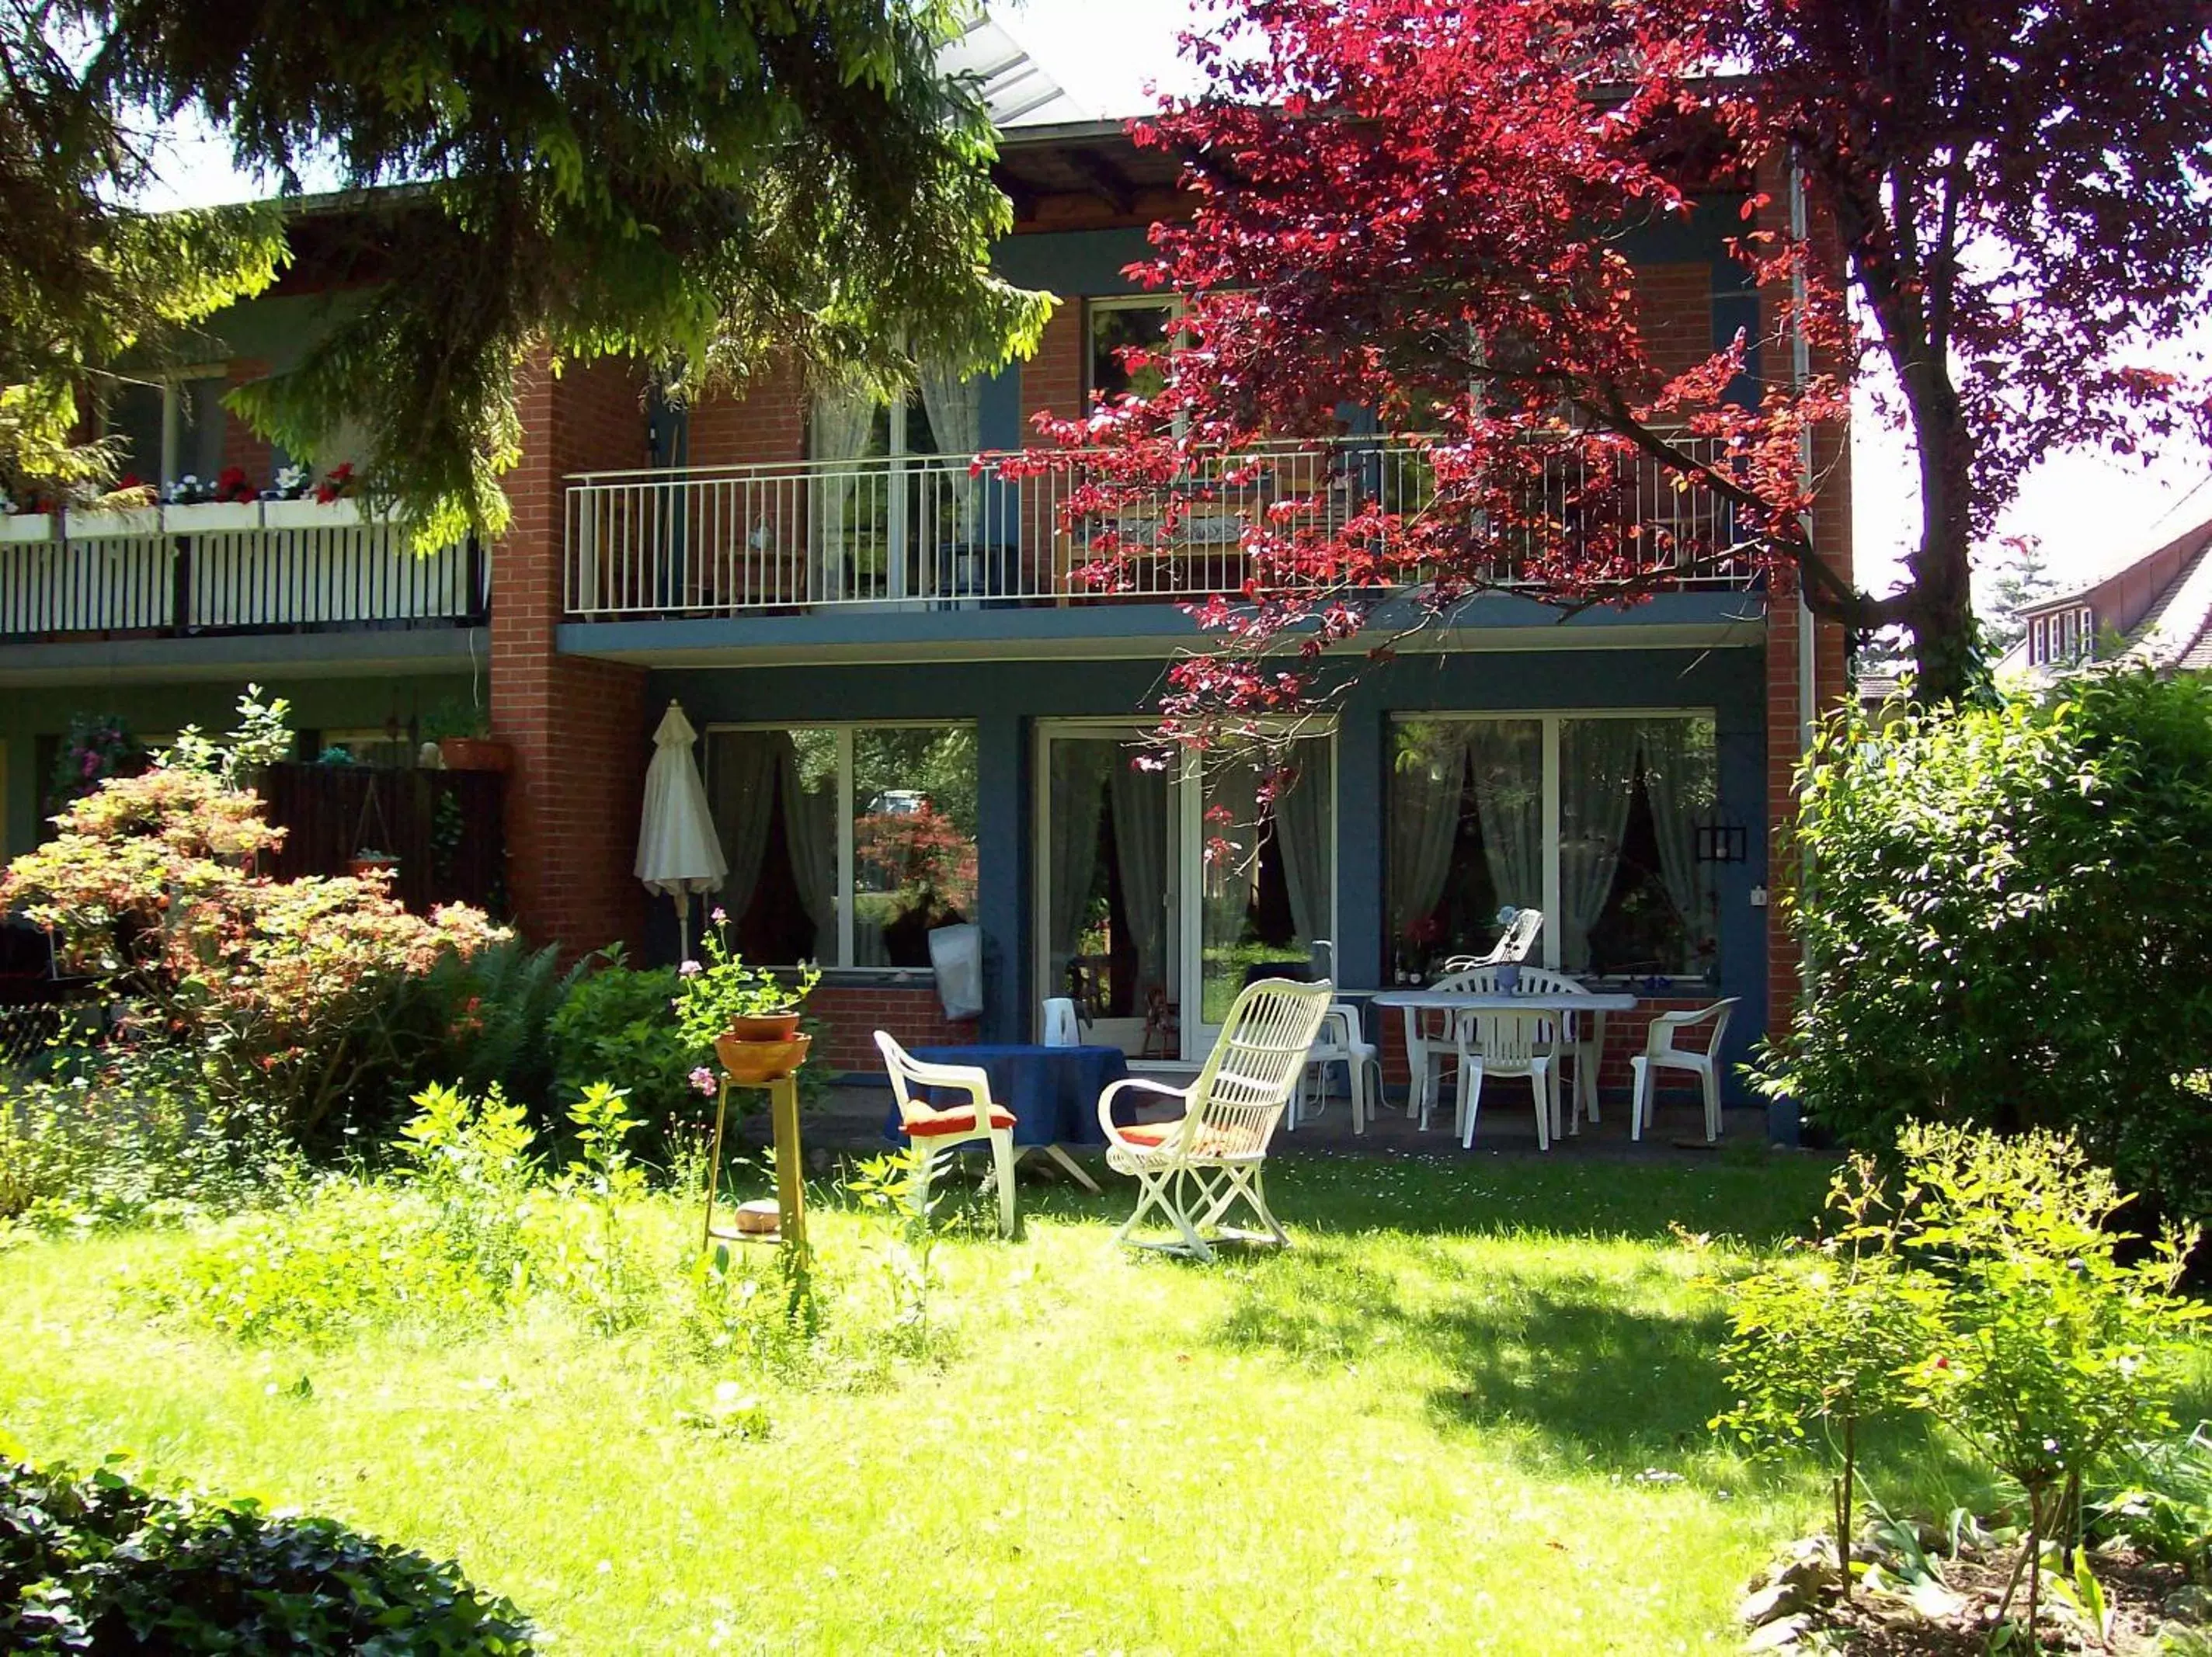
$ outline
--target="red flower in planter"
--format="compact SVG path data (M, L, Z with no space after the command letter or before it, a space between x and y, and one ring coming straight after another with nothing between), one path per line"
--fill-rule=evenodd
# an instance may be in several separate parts
M252 488L243 468L233 465L223 469L218 476L213 499L218 503L249 503L256 499L256 491Z
M314 491L314 497L319 503L329 504L350 493L354 480L354 468L350 463L344 463L333 469Z

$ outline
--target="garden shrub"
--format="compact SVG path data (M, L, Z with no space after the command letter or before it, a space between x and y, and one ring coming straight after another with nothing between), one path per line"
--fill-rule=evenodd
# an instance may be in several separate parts
M1800 776L1802 882L1787 912L1814 968L1788 1029L1764 1048L1762 1085L1845 1141L1881 1149L1910 1120L2065 1131L2162 1211L2212 1215L2212 1120L2200 1077L2212 1053L2212 895L2203 848L2212 845L2212 684L2201 676L2116 671L2073 681L2058 695L1906 718L1877 730L1856 711L1831 722Z
M210 1112L193 1088L148 1065L125 1088L94 1089L88 1076L0 1083L0 1222L14 1221L40 1231L121 1224L167 1223L228 1213L297 1187L302 1171L289 1144L252 1120L231 1120Z
M573 1100L593 1082L605 1079L626 1090L631 1112L643 1125L648 1147L659 1150L685 1124L696 1127L711 1110L690 1078L702 1059L680 1039L672 1007L679 983L675 968L635 969L622 963L619 950L603 953L594 968L572 986L549 1022L552 1100Z
M0 1453L0 1646L24 1652L288 1654L470 1654L503 1657L535 1651L533 1629L509 1601L472 1587L457 1566L368 1537L327 1518L264 1513L257 1503L149 1493L107 1466L81 1478L64 1468L41 1471Z
M31 919L52 930L70 967L100 977L123 1006L112 1057L122 1080L143 1053L185 1052L217 1114L259 1114L301 1141L325 1137L356 1102L382 1103L411 1059L387 1015L400 986L455 954L471 956L505 935L477 910L449 905L424 920L404 910L376 880L314 877L281 882L254 872L256 859L278 845L282 833L264 822L261 800L210 771L166 765L138 778L112 780L58 817L58 837L15 861L0 881L0 907L24 905Z

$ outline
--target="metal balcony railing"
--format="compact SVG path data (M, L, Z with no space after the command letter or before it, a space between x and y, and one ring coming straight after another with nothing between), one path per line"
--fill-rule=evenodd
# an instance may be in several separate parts
M475 543L462 542L418 555L397 525L365 519L349 503L273 502L233 507L189 507L46 519L0 519L0 642L52 641L80 637L216 635L477 625L489 614L489 569Z
M1428 459L1410 444L1357 440L1267 447L1214 463L1206 476L1159 486L1112 514L1068 522L1063 509L1080 480L1059 470L1028 476L1009 475L1004 455L920 455L829 462L576 474L567 492L564 610L579 620L776 612L853 604L932 607L1192 599L1244 591L1252 561L1242 545L1243 527L1279 501L1314 502L1304 522L1332 530L1372 502L1403 514L1419 511L1435 493ZM1678 490L1656 462L1638 458L1616 472L1605 510L1635 525L1666 580L1686 586L1747 586L1747 567L1734 555L1733 509L1706 491ZM1548 466L1540 484L1543 510L1571 526L1590 483L1574 461ZM1145 552L1115 561L1109 580L1100 580L1096 537L1109 527ZM1171 496L1182 499L1171 532L1157 534ZM1491 576L1504 584L1520 578L1509 565Z

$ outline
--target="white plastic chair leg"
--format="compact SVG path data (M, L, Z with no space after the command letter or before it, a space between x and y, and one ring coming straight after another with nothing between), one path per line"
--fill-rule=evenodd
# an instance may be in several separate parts
M1717 1065L1708 1063L1700 1070L1705 1100L1706 1140L1709 1144L1716 1142L1721 1134L1722 1122Z
M990 1138L996 1175L1000 1227L1002 1236L1011 1238L1014 1233L1016 1222L1015 1153L1011 1130L992 1132Z
M1460 1095L1457 1105L1457 1120L1463 1150L1470 1147L1479 1111L1484 1068L1479 1057L1462 1062L1459 1067Z
M1631 1128L1632 1141L1639 1141L1650 1111L1648 1091L1651 1078L1650 1068L1645 1056L1639 1054L1631 1058L1632 1076Z
M1539 1151L1548 1151L1557 1125L1558 1102L1553 1085L1554 1079L1547 1062L1540 1059L1532 1061L1529 1076L1534 1107Z

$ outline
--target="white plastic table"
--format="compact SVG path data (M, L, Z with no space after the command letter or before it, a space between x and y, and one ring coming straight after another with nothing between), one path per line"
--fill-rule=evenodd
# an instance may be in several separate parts
M1406 988L1394 988L1376 992L1367 998L1376 1008L1472 1013L1523 1012L1561 1016L1576 1012L1601 1013L1632 1011L1638 1005L1636 996L1624 992L1572 992L1531 989L1524 992L1482 992ZM1561 1118L1558 1094L1559 1073L1555 1065L1549 1074L1550 1113L1555 1135ZM1578 1106L1571 1132L1578 1131L1580 1114Z

